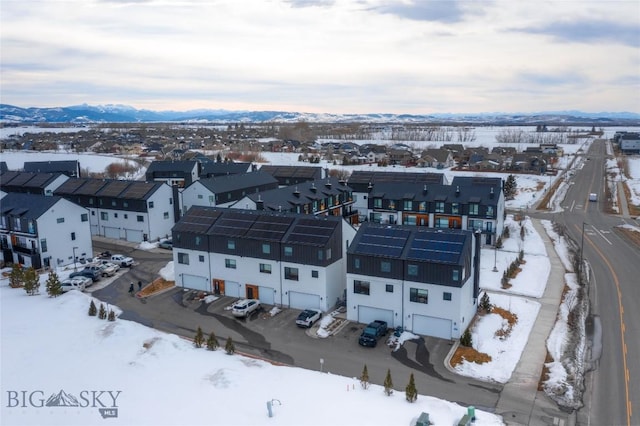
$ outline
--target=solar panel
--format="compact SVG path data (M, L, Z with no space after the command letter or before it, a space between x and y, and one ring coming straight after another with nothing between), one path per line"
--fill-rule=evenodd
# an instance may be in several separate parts
M190 232L203 234L207 232L211 226L221 214L220 211L209 209L204 209L195 207L190 209L186 215L182 217L180 221L174 226L173 230L180 232Z
M144 199L146 196L157 184L148 182L128 182L128 187L122 192L120 196L121 198L136 199Z
M54 191L55 194L63 194L70 195L76 193L74 192L88 180L86 179L74 178L70 178Z
M98 196L111 197L118 197L123 191L126 188L130 185L130 181L110 181L99 191Z
M296 222L290 233L286 236L286 242L307 244L321 246L325 246L335 231L335 229L338 225L336 221L313 219L299 218Z
M408 259L427 261L439 263L458 263L464 248L466 238L464 234L445 232L418 232L411 243L411 246L407 255Z
M252 238L276 241L280 241L289 228L294 219L292 217L280 216L260 215L252 225L250 229L247 231L246 236Z
M368 227L364 232L357 244L355 251L359 253L390 257L400 257L403 251L411 232L409 230L396 228Z
M74 193L80 195L95 195L102 187L106 185L106 181L101 180L97 179L90 179L85 182L85 184L78 188Z
M17 176L21 172L13 171L6 171L1 174L0 175L0 185L5 185L9 184L10 181Z
M34 177L34 173L29 173L25 172L17 175L11 180L10 185L15 186L22 186L29 180Z
M217 220L209 233L230 236L242 236L249 230L252 224L256 219L257 215L249 213L243 214L232 212L224 212L224 214Z
M47 173L36 173L38 174L34 174L32 178L22 186L26 186L24 187L38 188L42 187L53 178L53 174Z

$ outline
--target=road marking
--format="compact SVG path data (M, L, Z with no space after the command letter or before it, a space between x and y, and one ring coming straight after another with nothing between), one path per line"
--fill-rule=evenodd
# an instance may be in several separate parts
M625 392L627 411L626 415L627 419L627 425L631 426L632 405L629 394L629 383L630 379L627 364L627 354L625 349L626 345L625 334L625 324L623 316L624 312L622 301L622 293L621 293L619 280L611 264L608 259L600 249L595 244L587 235L587 243L591 245L593 249L597 252L610 271L617 290L619 313L621 337L621 341L623 364L623 372L625 379ZM575 224L574 226L579 233L582 229Z

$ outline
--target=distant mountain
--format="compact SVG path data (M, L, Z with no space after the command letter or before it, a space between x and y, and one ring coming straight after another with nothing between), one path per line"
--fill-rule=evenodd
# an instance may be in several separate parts
M64 390L60 390L57 394L52 394L47 400L45 405L48 407L54 407L58 406L63 407L76 407L80 405L78 401L72 394L67 394Z
M92 106L86 104L66 107L46 108L24 108L0 103L0 123L5 124L58 123L73 123L77 124L106 123L166 122L221 123L252 122L256 123L277 122L293 122L304 121L316 123L362 122L383 123L457 123L507 125L566 124L619 125L640 125L640 114L628 112L613 112L587 113L579 111L565 111L526 113L502 113L498 112L473 114L431 114L427 115L371 113L367 114L333 114L305 113L278 111L237 111L204 109L185 111L161 111L141 110L125 105L114 105Z

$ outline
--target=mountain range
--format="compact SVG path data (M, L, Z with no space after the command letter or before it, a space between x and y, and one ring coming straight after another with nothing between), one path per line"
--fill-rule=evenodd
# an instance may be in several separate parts
M124 105L103 105L93 106L85 104L72 106L43 108L32 107L24 108L0 103L0 123L5 125L16 124L49 123L67 123L82 124L119 122L124 123L157 122L226 123L244 122L249 123L267 123L271 122L290 123L303 121L311 123L337 123L360 122L385 123L459 123L503 125L516 124L528 125L543 124L558 124L627 125L640 126L640 114L629 112L612 112L590 113L579 111L554 111L530 113L505 113L501 112L468 114L443 113L437 114L399 114L377 113L352 114L308 113L277 111L234 111L218 109L201 109L185 111L157 111L138 109Z

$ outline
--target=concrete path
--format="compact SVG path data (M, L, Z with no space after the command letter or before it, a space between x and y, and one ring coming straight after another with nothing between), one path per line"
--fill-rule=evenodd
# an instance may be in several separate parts
M542 298L538 299L541 307L520 360L515 369L509 381L501 392L496 409L496 414L502 415L506 425L556 425L563 426L574 424L575 420L564 413L560 413L558 406L542 392L537 389L547 352L546 347L546 341L556 321L557 314L563 291L565 270L555 249L544 228L538 219L531 219L535 229L540 235L544 243L551 265L550 275Z

